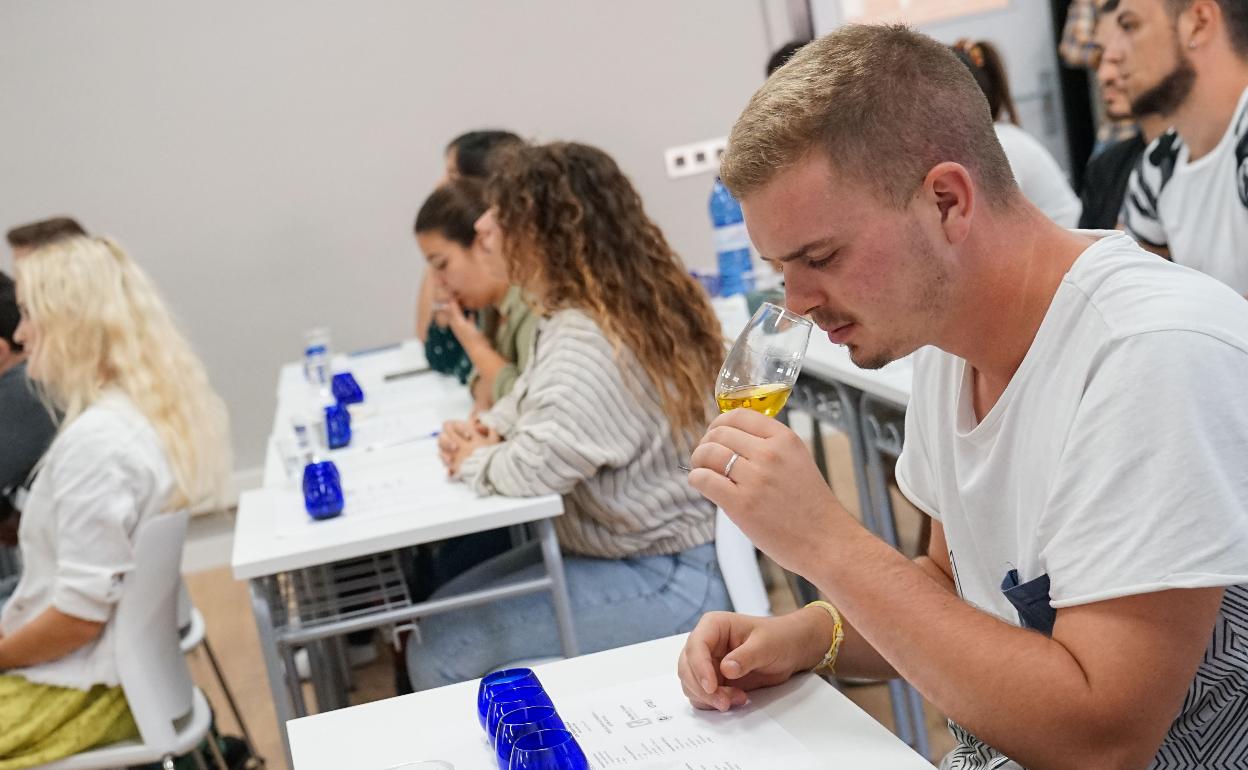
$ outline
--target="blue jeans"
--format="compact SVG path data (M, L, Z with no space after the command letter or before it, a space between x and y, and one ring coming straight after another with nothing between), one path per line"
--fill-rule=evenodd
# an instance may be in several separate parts
M579 652L590 653L690 631L704 612L732 608L720 571L713 542L677 554L613 560L564 556L564 565ZM550 593L541 592L428 617L420 622L421 641L407 644L407 664L412 686L418 691L476 678L503 665L520 660L562 655ZM541 577L544 573L539 542L531 542L483 563L452 580L434 594L434 599L498 584Z

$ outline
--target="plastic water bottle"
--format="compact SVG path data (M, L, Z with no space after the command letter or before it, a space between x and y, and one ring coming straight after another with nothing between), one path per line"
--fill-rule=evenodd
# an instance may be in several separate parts
M709 199L709 209L713 227L720 282L720 292L723 297L744 293L753 289L754 275L751 253L751 246L740 205L717 176Z
M330 333L328 328L324 326L308 328L304 333L304 376L310 384L319 384L324 382L328 388L330 376Z
M329 331L323 327L309 329L305 334L304 372L307 383L306 402L302 408L319 446L324 449L330 449L329 433L326 421L326 408L338 405L332 391L331 361L329 347Z

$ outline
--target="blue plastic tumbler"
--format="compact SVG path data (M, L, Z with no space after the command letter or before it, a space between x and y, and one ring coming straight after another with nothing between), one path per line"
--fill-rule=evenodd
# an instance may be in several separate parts
M303 491L306 510L311 517L318 520L332 518L340 514L345 506L340 476L336 466L332 461L313 462L305 466L303 477Z
M327 443L330 449L337 449L347 446L351 439L351 421L350 414L346 406L338 404L325 407L325 423Z
M497 691L487 712L487 723L486 728L491 740L495 738L500 720L508 712L532 706L548 706L553 707L553 703L543 688L539 686L528 684Z
M510 711L504 715L498 725L498 731L495 740L495 749L500 770L508 770L514 746L517 740L525 735L543 730L562 729L566 726L551 706L534 706Z
M485 676L479 684L477 703L477 712L478 720L483 730L487 729L487 717L490 704L495 694L499 691L522 685L542 686L540 682L532 670L528 668L511 668L493 672Z
M548 729L521 735L514 744L508 770L590 770L587 758L571 733L563 729Z
M350 372L342 372L333 375L331 383L332 394L339 405L346 405L364 402L364 394L358 383Z

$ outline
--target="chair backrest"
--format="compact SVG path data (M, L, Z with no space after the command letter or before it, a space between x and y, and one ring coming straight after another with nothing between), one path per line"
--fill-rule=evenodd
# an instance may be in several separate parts
M181 583L180 568L189 515L187 511L156 515L139 527L134 548L134 570L126 575L122 595L114 618L117 667L120 681L144 744L159 751L172 751L176 738L174 722L192 710L194 685L180 647L177 619L177 604Z
M771 614L770 603L759 565L754 545L721 508L717 508L716 521L716 547L718 563L735 611L749 615L766 616Z

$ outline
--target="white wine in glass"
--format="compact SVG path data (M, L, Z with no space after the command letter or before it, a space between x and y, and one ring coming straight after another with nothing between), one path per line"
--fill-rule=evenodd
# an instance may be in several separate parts
M748 408L774 418L784 406L798 377L812 327L810 321L771 303L764 303L753 316L734 344L719 373L715 393L720 412L725 412L739 408Z

